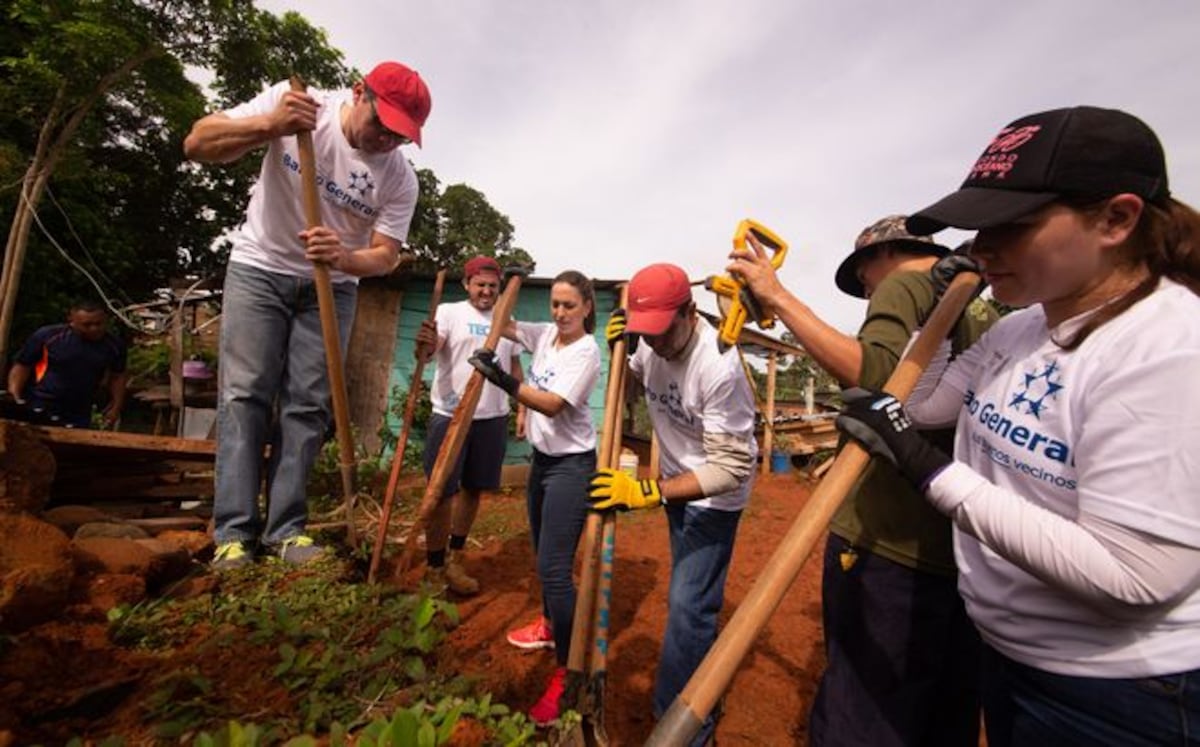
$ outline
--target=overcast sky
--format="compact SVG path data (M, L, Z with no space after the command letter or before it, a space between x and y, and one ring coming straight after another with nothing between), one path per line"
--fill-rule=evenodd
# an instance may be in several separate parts
M1200 198L1200 1L1176 0L1135 4L1110 0L1010 0L1000 3L941 0L874 2L795 0L352 0L259 0L260 8L299 11L364 74L377 62L392 58L418 69L431 88L434 109L424 131L424 148L405 147L416 166L432 169L444 184L464 182L481 191L516 227L516 243L534 255L539 277L572 268L603 279L625 278L652 261L675 261L696 279L723 271L733 229L743 217L757 218L792 246L781 275L787 285L833 325L855 331L866 305L835 290L832 274L863 227L883 215L917 210L956 188L999 127L1029 112L1080 104L1122 108L1145 119L1165 143L1174 194L1196 207ZM965 234L945 236L951 246Z

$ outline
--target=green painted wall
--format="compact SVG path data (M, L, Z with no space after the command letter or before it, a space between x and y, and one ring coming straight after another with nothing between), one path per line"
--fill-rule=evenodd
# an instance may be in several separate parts
M422 319L427 316L433 288L433 278L412 278L405 285L397 328L388 392L398 389L406 392L415 368L415 335ZM608 368L608 350L602 334L610 312L615 305L615 291L610 283L596 289L597 327L595 333L602 355L601 375L589 399L594 421L598 427L602 420ZM531 278L522 284L514 317L523 321L549 321L550 279ZM518 441L510 437L506 452L506 464L529 463L531 448L527 441ZM465 300L466 294L460 280L447 278L441 299L445 303ZM400 427L399 417L389 408L387 419L389 428L396 434ZM433 379L434 365L428 365L422 374L427 390ZM425 434L414 427L409 441L421 445ZM532 356L525 352L522 356L523 367L528 368ZM393 409L403 409L402 403Z

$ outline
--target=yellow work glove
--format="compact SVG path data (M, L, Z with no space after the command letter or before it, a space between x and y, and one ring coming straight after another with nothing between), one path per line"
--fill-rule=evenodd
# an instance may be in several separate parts
M613 311L610 316L605 328L605 337L610 350L614 347L617 342L625 335L626 327L626 311L622 308L618 308Z
M623 510L652 508L664 505L658 480L636 480L621 470L601 469L592 476L589 488L589 498L592 510L600 511L612 509Z

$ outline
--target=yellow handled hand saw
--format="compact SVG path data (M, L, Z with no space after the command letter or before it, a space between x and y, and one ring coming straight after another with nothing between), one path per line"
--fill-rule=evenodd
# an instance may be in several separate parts
M775 321L774 315L765 312L748 287L741 281L729 275L708 276L704 283L705 288L717 295L717 302L722 318L719 330L719 345L722 352L737 343L741 330L748 319L763 329L773 328ZM762 244L773 252L770 263L777 270L781 267L787 252L788 244L771 230L751 219L744 219L737 226L732 241L735 249L745 249L748 235L752 234Z

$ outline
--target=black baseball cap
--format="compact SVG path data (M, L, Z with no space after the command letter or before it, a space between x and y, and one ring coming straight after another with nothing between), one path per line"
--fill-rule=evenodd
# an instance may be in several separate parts
M975 163L959 190L909 217L906 226L911 233L921 235L937 232L948 226L975 230L999 225L1018 219L1066 195L1099 196L1132 193L1150 202L1163 204L1169 196L1165 157L1157 136L1143 121L1123 111L1084 106L1046 111L1020 118L1002 129Z

